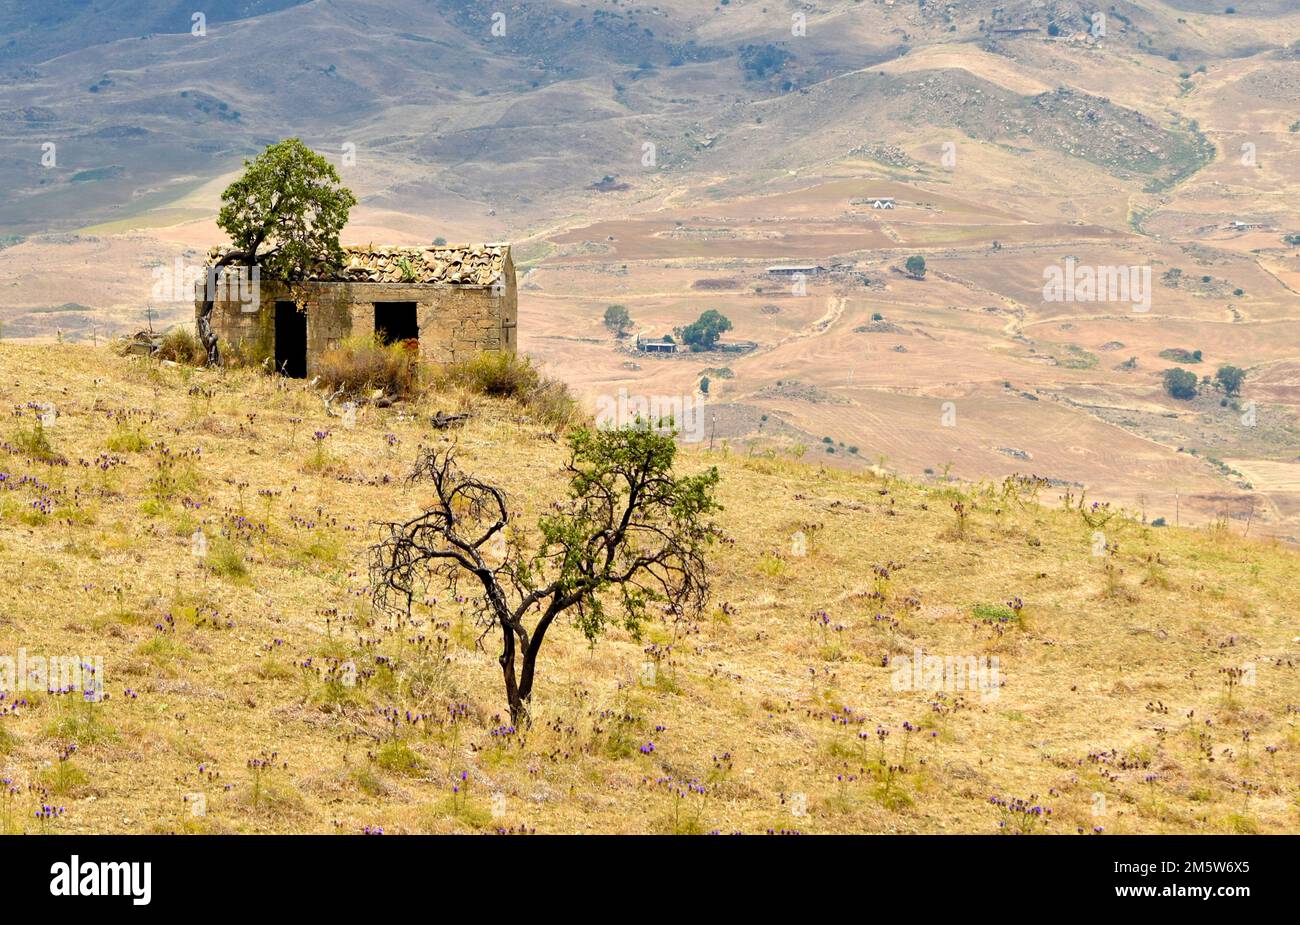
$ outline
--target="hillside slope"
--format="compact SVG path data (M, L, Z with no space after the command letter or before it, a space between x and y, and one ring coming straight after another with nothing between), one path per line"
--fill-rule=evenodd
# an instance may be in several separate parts
M364 409L350 428L304 385L233 370L220 374L118 358L103 348L2 346L0 397L14 409L0 455L0 655L101 657L106 701L10 690L0 711L0 775L13 781L0 820L8 830L277 832L632 831L991 832L1004 820L1049 832L1300 831L1296 552L1216 530L1153 529L1117 515L1095 533L1078 511L1065 511L1054 491L951 484L917 485L781 459L684 448L679 467L719 466L726 540L713 552L714 602L697 620L653 625L640 643L617 631L590 650L576 629L562 627L543 650L531 730L508 730L492 636L478 649L467 603L439 595L400 627L371 614L364 573L371 520L415 511L424 490L401 483L418 444L449 439L426 424L435 409L472 408L474 416L457 437L463 467L508 487L523 535L560 492L564 447L512 405L461 395L431 395L416 408ZM907 669L917 651L982 667L978 686ZM1050 806L1050 818L1001 810L990 797ZM32 408L53 404L59 416L37 439ZM196 528L212 539L205 560L190 554ZM32 816L41 803L64 808L54 820ZM340 683L345 662L356 664L357 684ZM954 503L969 511L961 532Z

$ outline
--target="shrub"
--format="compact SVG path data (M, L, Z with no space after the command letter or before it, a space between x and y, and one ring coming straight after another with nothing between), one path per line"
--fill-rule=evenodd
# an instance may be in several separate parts
M522 399L540 384L541 374L528 358L502 352L482 352L470 359L451 364L445 368L439 380L443 383L461 387L480 394L503 398Z
M1180 368L1170 368L1163 373L1163 385L1168 394L1176 399L1189 400L1196 397L1198 380L1194 373Z
M733 329L731 321L717 310L709 309L702 313L696 321L685 327L678 329L677 333L683 343L689 346L693 352L712 350L716 344L721 334Z
M761 45L745 45L740 50L740 65L747 79L764 79L781 71L793 55L785 49L772 43Z
M558 430L566 427L577 416L577 405L564 381L542 375L529 358L501 352L485 352L445 367L436 381L440 387L458 387L480 394L517 401L543 422Z
M1216 371L1215 379L1226 395L1231 396L1238 395L1246 374L1241 368L1230 365L1223 365Z
M60 454L55 451L42 423L38 416L30 428L20 426L16 432L13 441L19 451L27 456L42 462L53 463L60 459Z
M631 326L632 322L629 312L625 306L617 304L612 304L606 310L603 317L603 322L606 328L620 338L626 335Z
M187 327L177 327L167 332L163 337L156 355L159 360L169 360L179 363L196 366L205 365L207 360L206 352L196 335Z
M332 389L343 389L346 394L358 394L378 389L396 398L410 398L418 393L420 382L420 365L417 353L400 344L385 345L376 334L353 336L343 341L339 346L325 352L318 362L316 371L322 384Z
M213 543L208 558L208 565L214 574L235 581L240 581L248 575L248 569L243 552L237 544L224 537L218 537Z
M994 623L1020 623L1020 613L1008 606L983 603L972 606L972 612L975 617L985 622Z
M139 426L133 426L125 422L119 422L114 428L107 441L106 446L109 451L115 453L140 453L149 448L150 442Z

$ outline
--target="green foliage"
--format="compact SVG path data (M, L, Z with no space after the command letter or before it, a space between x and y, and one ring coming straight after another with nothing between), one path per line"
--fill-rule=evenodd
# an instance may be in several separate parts
M233 541L225 537L218 537L213 541L208 557L208 564L214 574L237 582L246 578L248 574L248 568L243 550Z
M247 263L260 263L264 275L274 279L294 280L303 278L311 267L322 262L337 266L344 257L338 237L357 198L342 185L334 166L295 137L270 145L253 160L246 160L244 173L223 192L218 224L228 235L235 248L248 254Z
M790 52L772 42L761 45L745 45L740 50L740 65L747 78L762 79L781 71L792 56Z
M21 453L33 459L44 462L53 462L61 458L54 448L44 427L39 414L34 420L31 427L20 426L14 436L14 444Z
M923 256L918 255L914 255L907 258L905 266L906 271L915 278L923 278L926 273L926 262Z
M482 586L476 602L480 617L502 629L500 659L513 725L526 724L538 657L545 634L557 618L569 618L592 644L610 624L621 626L636 638L653 605L661 604L666 612L701 611L710 591L704 551L719 535L709 515L721 509L713 496L720 477L714 467L698 475L676 475L672 469L678 447L672 434L650 425L621 429L576 428L569 434L568 499L554 502L538 521L539 543L530 554L514 529L505 535L510 517L504 489L461 472L452 449L423 449L411 477L431 482L436 501L420 517L382 524L386 535L371 550L371 583L376 607L409 615L413 600L438 575L455 587L462 578Z
M407 775L414 775L424 768L424 762L409 746L400 742L390 742L381 747L374 757L375 763L380 767L390 772Z
M715 309L709 309L702 313L696 321L677 330L678 338L694 352L710 350L715 346L721 334L732 329L731 321Z
M976 618L988 623L1018 623L1020 619L1019 614L1010 607L1004 605L980 604L973 605L972 612Z
M1097 366L1099 362L1098 356L1075 344L1066 344L1064 355L1058 358L1059 365L1065 368L1074 369L1088 369Z
M1166 391L1172 397L1183 400L1189 400L1196 397L1198 381L1197 376L1192 372L1178 368L1169 368L1163 374L1163 384Z
M106 443L107 449L114 453L139 453L145 451L150 445L148 438L138 425L133 425L124 420L116 424Z
M625 336L632 323L630 315L626 307L619 304L609 305L604 314L603 319L604 326L619 337Z
M1215 379L1226 395L1231 397L1238 395L1246 374L1244 370L1238 367L1230 365L1224 365L1219 368L1215 375Z
M672 471L677 446L672 436L644 426L612 430L579 428L570 435L570 503L560 512L538 520L543 542L528 571L535 573L548 567L563 599L572 598L576 625L593 642L610 620L602 595L612 590L620 606L619 624L635 634L644 619L647 605L672 598L678 603L702 605L706 587L703 562L704 548L715 538L715 529L707 517L721 508L713 496L720 477L715 467L695 476L675 476ZM679 563L680 571L650 567L645 575L637 575L650 550L642 545L658 539L666 559ZM623 539L612 549L601 540L620 524L622 511L628 511Z

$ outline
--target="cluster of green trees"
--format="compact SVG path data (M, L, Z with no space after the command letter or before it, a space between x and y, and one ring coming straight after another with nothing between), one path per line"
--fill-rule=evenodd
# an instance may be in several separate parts
M1165 370L1163 377L1163 384L1166 391L1172 397L1183 400L1190 400L1197 396L1202 385L1212 385L1223 393L1225 397L1232 398L1239 396L1246 374L1243 369L1230 365L1222 365L1216 372L1212 381L1208 376L1200 380L1193 372L1176 367Z
M746 45L742 47L739 58L741 67L749 79L763 79L781 71L792 56L789 51L774 43L768 43L761 45Z
M694 322L674 330L676 341L688 347L695 353L714 349L723 333L732 330L732 321L715 309L710 309L703 312ZM604 326L618 337L622 338L632 329L633 323L627 308L620 304L611 304L605 311L603 319Z
M620 304L612 304L606 309L603 320L605 327L615 334L615 336L621 338L625 336L632 327L632 320L626 307Z
M676 329L677 338L694 352L710 350L715 347L722 333L732 329L732 322L717 310L709 309L702 313L696 321L684 327Z

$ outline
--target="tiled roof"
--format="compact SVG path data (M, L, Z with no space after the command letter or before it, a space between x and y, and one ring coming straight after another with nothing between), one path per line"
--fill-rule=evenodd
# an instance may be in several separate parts
M436 283L466 285L491 285L502 276L510 246L503 243L423 247L391 246L344 247L345 259L341 268L309 274L309 279L317 281L331 281ZM222 248L209 252L209 259L215 261L223 252Z

